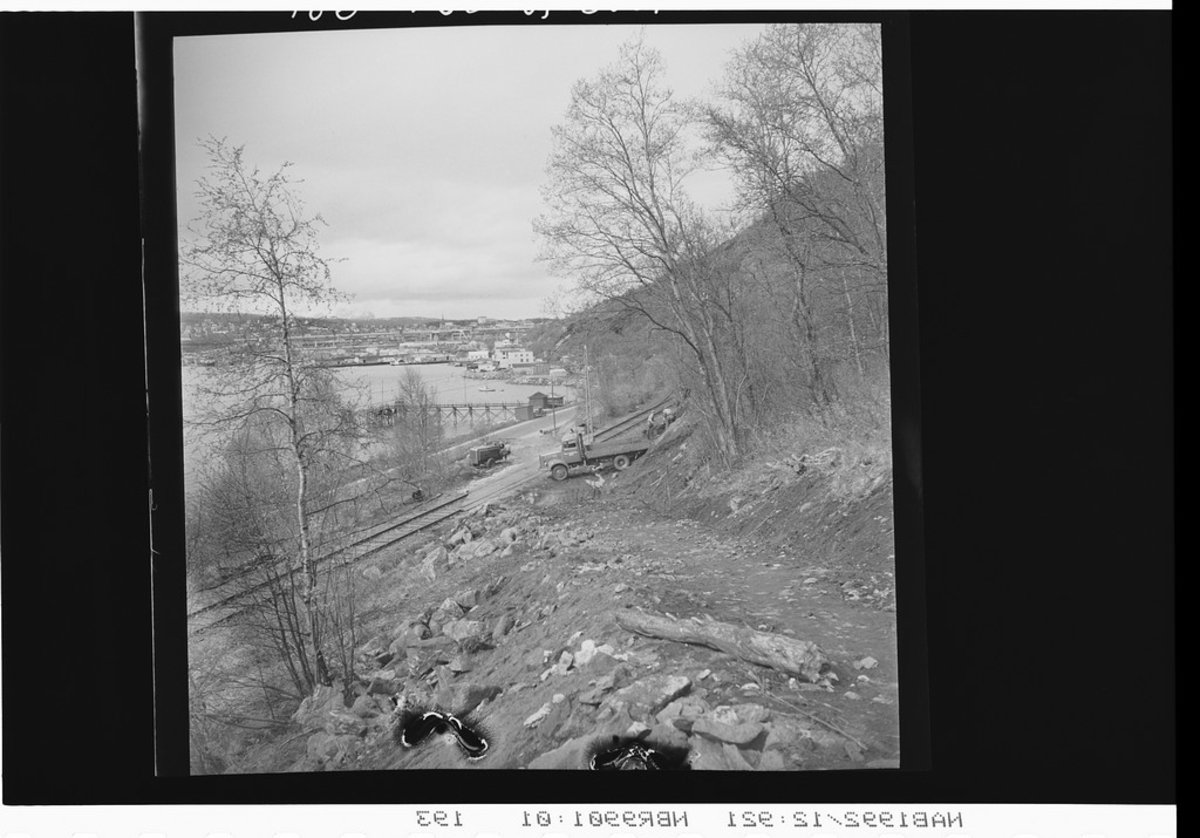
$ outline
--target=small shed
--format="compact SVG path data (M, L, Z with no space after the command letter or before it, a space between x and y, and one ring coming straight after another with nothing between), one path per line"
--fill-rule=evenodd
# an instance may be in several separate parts
M550 396L541 392L536 392L529 397L530 407L535 410L544 410L563 406L564 400L563 396Z
M522 405L515 408L514 411L515 417L517 421L525 421L534 418L534 409L531 403L530 405Z

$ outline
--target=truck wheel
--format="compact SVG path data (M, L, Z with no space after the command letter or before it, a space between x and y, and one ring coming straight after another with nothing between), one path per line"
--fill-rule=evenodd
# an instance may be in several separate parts
M550 473L553 480L560 481L565 480L568 475L568 469L565 465L561 464L556 464L551 468Z
M621 471L629 467L631 463L631 459L627 454L616 455L613 461L613 464L616 470Z

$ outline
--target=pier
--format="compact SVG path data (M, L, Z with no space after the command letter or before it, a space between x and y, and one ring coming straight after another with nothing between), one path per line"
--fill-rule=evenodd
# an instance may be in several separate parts
M516 411L520 408L529 408L529 402L492 402L488 403L466 403L432 404L424 406L424 410L435 414L440 418L447 418L454 422L471 419L506 417L516 418ZM393 424L397 416L406 416L408 411L420 409L402 402L395 403L374 407L370 409L376 419L388 425Z

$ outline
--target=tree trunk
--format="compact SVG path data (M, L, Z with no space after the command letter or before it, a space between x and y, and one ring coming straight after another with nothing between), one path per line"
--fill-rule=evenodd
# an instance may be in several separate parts
M683 620L632 611L616 611L614 617L619 626L629 631L646 636L703 646L721 651L752 663L769 667L814 682L819 679L822 666L827 663L826 656L814 642L793 639L781 634L766 633L712 620L704 621L694 618Z
M313 663L317 683L324 685L331 683L323 652L321 619L317 603L318 581L311 543L310 521L307 507L308 493L308 469L299 426L299 389L295 373L295 362L284 286L280 276L279 287L279 306L282 318L282 329L290 412L288 423L292 453L297 471L296 509L300 540L300 554L302 571L305 582L302 597L306 610Z
M845 269L841 268L839 272L847 309L847 315L851 345L860 382L864 376L864 369L857 337L854 319L854 308L853 301L846 278Z

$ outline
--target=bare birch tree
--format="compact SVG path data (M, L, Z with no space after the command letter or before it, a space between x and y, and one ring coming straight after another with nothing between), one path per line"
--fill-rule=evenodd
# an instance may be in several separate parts
M554 142L542 195L550 211L534 223L545 244L543 256L563 276L575 279L581 306L603 300L620 304L677 338L696 367L720 453L731 460L739 455L740 439L736 409L737 372L726 349L734 322L718 303L728 297L732 276L710 258L722 241L687 195L683 183L696 164L688 145L691 120L688 110L664 83L662 58L638 36L621 48L619 60L592 79L575 83L565 121L552 129Z
M313 539L313 492L350 457L356 428L353 413L340 403L328 371L308 358L296 339L300 316L317 311L343 296L332 285L329 263L319 255L317 232L323 222L319 215L308 214L287 171L289 164L268 175L246 162L241 148L211 137L201 144L209 156L208 173L198 181L199 218L188 228L189 238L181 253L182 299L205 310L232 311L255 316L256 337L233 344L202 387L199 425L227 433L252 430L264 457L278 458L290 471L291 514L296 529L294 562L304 581L301 592L313 671L304 675L310 686L332 681L326 660L324 626L318 599L318 579Z
M774 26L735 54L727 68L720 103L706 108L710 140L737 176L743 206L776 230L779 264L788 266L788 304L782 307L806 363L810 389L818 406L833 398L825 361L852 359L861 375L865 351L886 351L887 262L882 94L882 49L877 25L798 24ZM835 314L839 321L836 330L828 320Z
M438 453L445 433L436 404L435 391L414 367L407 367L400 376L398 397L395 403L395 414L390 435L393 471L396 477L418 491L430 490L446 466L445 457Z

